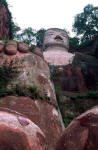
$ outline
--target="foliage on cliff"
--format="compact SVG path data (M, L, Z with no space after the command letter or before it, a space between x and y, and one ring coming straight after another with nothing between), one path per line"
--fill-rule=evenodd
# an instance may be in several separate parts
M5 7L9 15L9 37L7 38L12 39L14 38L15 27L15 23L13 21L11 11L10 13L8 2L5 0L0 0L0 9L3 5Z

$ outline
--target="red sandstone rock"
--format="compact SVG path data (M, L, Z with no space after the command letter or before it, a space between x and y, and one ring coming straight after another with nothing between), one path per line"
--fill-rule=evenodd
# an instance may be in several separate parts
M54 150L98 150L98 106L90 110L78 117L74 120L72 122L65 130L64 134L63 135L57 144L56 149Z
M0 6L0 39L4 39L9 38L9 20L10 16L7 9L6 10L5 6L1 5L3 6Z
M5 49L5 53L9 55L15 55L17 52L17 43L14 41L9 41L6 45Z
M0 51L1 53L4 49L4 45L5 45L3 41L0 41Z
M44 135L38 126L33 123L33 122L17 113L13 111L13 113L12 114L11 110L5 109L2 110L4 111L0 111L0 149L3 150L7 149L24 150L44 150L45 137Z
M59 110L57 108L56 110L57 103L56 99L53 85L50 79L50 71L48 65L44 60L43 58L35 54L30 52L28 53L22 53L18 51L16 55L7 55L3 53L0 54L0 64L2 66L6 59L9 64L13 59L14 65L17 69L17 71L8 83L7 87L12 89L14 92L14 88L17 84L18 85L23 88L27 88L31 87L36 86L38 91L40 95L44 97L44 100L41 100L40 97L32 99L28 97L20 97L16 96L4 97L0 98L0 107L6 108L17 111L18 112L24 115L34 122L43 132L45 134L46 140L45 146L46 150L53 150L54 147L58 139L61 135L63 130L62 126L62 122L59 114ZM29 124L26 121L19 119L20 124L24 126ZM45 98L46 94L49 99Z
M36 99L35 101L28 97L23 97L7 96L9 97L4 97L0 98L0 107L9 109L24 115L38 126L43 132L46 138L46 140L45 144L46 150L52 150L60 136L62 135L62 129L61 122L60 122L58 110L53 106L47 103L47 100L46 102L39 99ZM24 120L22 121L20 117L19 121L22 126L28 125L28 122L24 121Z
M43 58L35 54L30 52L28 53L21 53L17 51L17 54L15 55L9 55L1 54L0 60L1 64L6 60L10 63L12 59L14 62L15 66L17 66L17 70L19 67L19 72L14 76L8 86L12 86L13 88L17 83L20 86L24 87L29 87L36 86L39 91L40 91L40 95L45 95L45 94L49 97L51 102L54 103L56 103L56 100L54 88L52 83L50 79L50 71L48 65L44 60Z
M61 85L62 89L65 91L71 91L75 92L73 91L77 92L75 91L82 92L87 92L87 89L84 77L82 73L82 71L80 67L71 65L67 65L69 66L64 66L60 68L62 69L59 69L60 67L57 68L57 66L54 70L55 75L53 79L53 80L56 85Z
M25 43L18 43L18 49L20 52L27 53L29 50L29 45Z
M72 63L74 56L74 54L70 53L67 52L61 49L62 48L55 47L54 49L50 48L51 49L53 50L48 50L44 52L44 57L47 62L55 66L58 66L67 65L71 63Z
M36 47L33 52L41 57L43 57L43 53L42 53L41 49Z

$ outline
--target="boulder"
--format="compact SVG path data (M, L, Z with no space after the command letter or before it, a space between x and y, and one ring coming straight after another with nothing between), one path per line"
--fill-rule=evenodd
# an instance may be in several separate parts
M43 133L39 127L30 120L22 115L16 112L12 111L9 109L2 109L1 107L0 114L0 149L4 150L7 149L25 150L44 150L45 137Z
M9 55L15 55L17 52L17 42L13 41L8 41L10 42L6 43L5 49L5 53Z
M1 53L4 49L5 43L2 41L0 41L0 51Z
M90 110L85 113L84 113L71 122L71 124L69 124L69 125L65 130L64 134L63 135L58 142L55 150L98 150L98 141L97 143L98 139L98 106Z
M18 43L18 50L21 52L25 53L29 52L29 45L25 43Z

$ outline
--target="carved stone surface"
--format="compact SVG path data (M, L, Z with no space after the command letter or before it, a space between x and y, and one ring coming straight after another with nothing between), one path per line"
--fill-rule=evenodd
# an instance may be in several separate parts
M44 53L44 57L47 62L53 65L66 65L72 63L72 62L74 55L75 54L69 53L68 54L69 45L69 41L67 33L63 30L55 28L47 30L44 37L43 50L45 51Z
M15 55L17 52L17 43L14 41L10 41L6 44L5 49L5 53L9 55Z
M63 50L68 51L69 47L69 43L68 36L66 32L64 30L55 28L50 28L52 29L48 29L45 33L43 46L44 50L47 50L47 48L52 47L58 46L59 47L63 47Z
M39 127L30 120L27 118L16 112L9 109L6 109L0 108L1 109L0 112L0 149L3 150L10 150L8 149L15 150L42 150L44 149L45 137L45 136Z
M0 98L0 107L9 109L19 113L25 116L33 122L41 129L44 134L46 138L44 142L46 150L52 150L60 136L62 135L62 130L61 123L59 117L59 113L57 109L52 105L42 100L38 99L34 100L28 97L21 96L15 97L17 96L8 96ZM23 125L27 123L25 122L26 121L22 122ZM41 149L44 150L44 149L45 148ZM21 123L21 119L20 122ZM44 146L43 144L42 146Z
M52 65L57 66L71 64L73 60L74 56L74 54L69 53L65 51L62 51L60 47L59 50L55 47L55 48L48 51L44 52L44 57L47 62Z
M80 93L82 93L86 92L90 90L98 90L98 60L94 57L84 55L81 53L76 53L74 58L72 64L67 65L63 66L58 66L54 67L53 73L52 73L54 78L53 79L55 85L61 86L63 91L82 92ZM59 59L58 62L62 61L62 59ZM60 56L58 57L60 58ZM55 59L55 56L54 57Z
M15 111L24 115L28 118L33 122L37 124L37 126L41 129L45 136L46 137L45 150L53 150L54 147L59 137L62 133L63 129L62 119L61 119L56 98L53 84L50 79L50 71L48 65L44 59L40 56L39 55L29 51L26 53L22 51L22 52L19 51L16 44L16 54L14 54L10 55L6 53L5 48L3 50L0 54L0 66L2 71L2 67L7 68L8 73L3 75L5 75L3 79L5 79L11 73L13 74L6 84L7 89L12 91L12 95L11 93L10 96L6 95L6 91L5 93L3 88L4 93L3 97L0 97L0 107L7 108ZM31 88L31 95L25 95L30 88ZM36 93L36 87L37 89L37 93L36 97L32 97L32 94ZM9 48L12 48L14 44L13 43L15 42L8 42L8 44L13 45ZM19 120L23 125L28 124L24 121ZM34 148L37 150L44 150L44 148L42 149L38 148ZM15 93L18 89L19 94ZM24 96L22 95L21 97L21 92L23 92ZM0 91L1 95L2 91ZM10 126L8 123L8 127ZM15 70L12 69L16 68L15 69ZM34 91L32 91L33 88ZM8 49L11 50L13 49ZM25 89L25 93L24 92Z
M28 44L24 43L19 43L18 45L18 49L20 52L27 53L29 51L29 47Z
M71 124L66 128L64 133L60 140L59 141L55 150L98 150L98 106L96 106L96 107L92 109L81 115L71 122Z

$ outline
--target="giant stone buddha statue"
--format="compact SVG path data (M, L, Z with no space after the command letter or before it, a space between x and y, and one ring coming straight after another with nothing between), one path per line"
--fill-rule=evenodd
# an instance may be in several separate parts
M61 29L56 28L52 28L50 29L49 29L45 32L43 44L44 56L45 60L51 64L54 65L65 65L71 63L73 59L74 56L75 55L68 52L69 46L69 39L67 34L66 31L65 31Z

